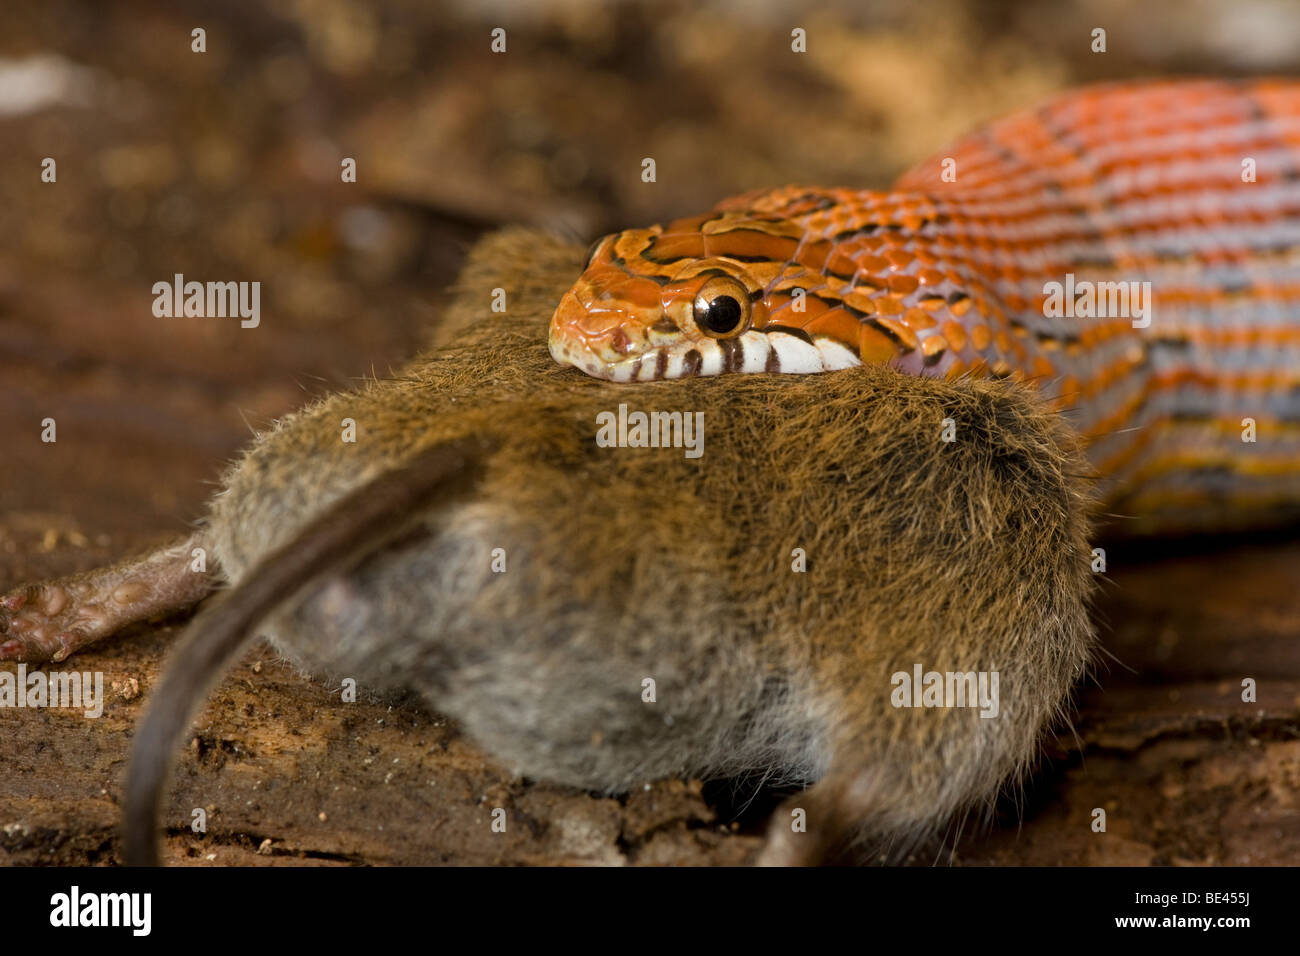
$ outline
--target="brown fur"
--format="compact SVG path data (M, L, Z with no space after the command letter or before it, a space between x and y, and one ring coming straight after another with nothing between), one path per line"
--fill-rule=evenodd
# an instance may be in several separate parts
M813 376L736 376L629 385L605 383L553 363L545 347L548 315L581 264L582 250L532 232L510 229L473 250L438 346L394 377L319 400L261 435L227 474L202 532L228 583L256 582L291 542L356 541L358 559L284 584L285 599L263 627L282 653L312 673L357 679L361 691L414 690L520 773L613 793L663 776L756 774L788 782L822 781L775 814L766 863L896 857L961 812L990 802L1032 762L1043 727L1060 714L1093 649L1085 467L1074 435L1027 391L1003 382L926 380L871 366ZM448 443L478 448L473 485L407 517L402 535L376 546L364 519L345 525L372 480ZM923 670L1000 672L1001 714L985 720L972 709L899 709L891 705L891 674ZM681 449L600 448L595 417L621 403L634 410L704 412L704 457L688 460ZM0 620L36 654L49 653L29 638L63 625L23 591L0 609ZM216 676L172 673L174 698ZM166 740L179 705L138 736ZM488 309L495 287L509 290L506 315ZM807 811L807 833L791 831L791 809ZM506 573L490 570L495 547L506 552ZM340 440L345 418L357 423L356 443ZM792 571L794 548L806 551L807 571ZM657 682L656 702L641 699L646 677ZM956 442L940 440L946 418L955 421ZM166 764L153 759L152 781L161 784ZM175 600L195 600L194 588L179 588ZM148 560L122 573L146 576Z
M725 775L754 770L787 780L827 779L791 805L809 810L808 834L794 834L779 813L768 859L790 861L905 847L966 807L987 802L1030 763L1043 727L1058 713L1085 666L1093 639L1085 605L1092 585L1082 459L1072 434L1025 391L995 381L946 383L869 367L815 376L738 376L635 385L602 383L552 363L544 344L548 313L582 261L580 249L516 229L482 242L469 259L442 343L394 378L321 400L264 434L227 476L209 521L215 553L232 581L345 492L423 447L466 435L496 444L474 500L433 510L426 533L384 550L274 621L273 640L288 656L315 671L423 692L431 705L459 719L486 748L525 774L609 792L671 774ZM1000 671L1002 716L983 720L971 709L897 709L890 704L891 673L923 669ZM705 412L705 455L688 461L679 449L598 448L595 416L622 403L631 409ZM489 312L490 289L508 289L508 314ZM356 445L338 440L345 417L359 425ZM507 573L488 569L496 546L507 550ZM642 678L657 680L658 702L641 701ZM808 553L807 573L790 570L795 547ZM956 421L957 442L939 441L944 418Z

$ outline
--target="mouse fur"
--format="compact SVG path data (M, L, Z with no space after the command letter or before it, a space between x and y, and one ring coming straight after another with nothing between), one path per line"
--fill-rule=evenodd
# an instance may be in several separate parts
M311 673L354 678L365 688L415 690L519 774L616 793L664 776L762 773L775 783L826 780L822 855L910 847L963 808L984 805L1031 764L1042 729L1059 714L1092 651L1087 469L1073 434L1027 390L997 381L937 381L870 366L817 376L741 376L629 385L602 383L552 363L544 344L552 304L581 263L581 249L532 231L510 230L486 241L472 253L436 347L391 378L324 398L262 434L226 476L206 524L214 553L232 583L344 493L399 463L414 445L472 437L494 444L472 499L430 509L422 531L379 551L269 619L262 629L280 651ZM705 454L689 461L679 449L599 448L593 440L597 413L629 409L704 411ZM890 674L924 669L999 672L1002 701L997 719L966 709L903 709L890 705ZM507 313L489 311L490 289L507 289ZM358 424L355 445L338 440L345 418ZM941 441L943 419L956 423L956 442ZM791 570L795 547L806 552L807 571ZM645 677L657 684L654 704L641 700ZM491 570L495 548L505 549L506 572Z
M431 349L389 377L322 398L264 430L228 470L194 539L209 549L220 596L201 613L165 681L173 707L146 716L128 793L163 787L167 742L183 735L204 689L247 636L258 632L304 671L335 683L352 677L362 693L417 694L518 774L615 794L663 777L759 775L772 782L806 786L773 816L763 863L896 860L970 811L984 811L1032 765L1045 727L1062 716L1095 648L1089 613L1091 479L1075 433L1028 388L997 380L942 381L870 365L814 376L748 375L638 384L608 384L552 362L545 341L550 312L582 264L582 248L533 230L513 229L488 237L473 250ZM999 672L998 716L981 718L975 708L899 708L891 704L891 674L923 670ZM704 454L692 460L679 448L606 448L596 445L597 414L631 410L703 412ZM0 613L34 633L95 589L93 575L71 592L49 584L12 593ZM472 480L425 500L449 474L414 477L446 448ZM150 591L131 565L111 568L118 595ZM245 617L215 648L193 647L239 607ZM135 825L148 827L149 801L136 797ZM175 590L175 607L197 599L193 584ZM506 290L506 313L489 308L497 288ZM105 632L129 615L118 607L106 619ZM330 561L293 560L328 550Z

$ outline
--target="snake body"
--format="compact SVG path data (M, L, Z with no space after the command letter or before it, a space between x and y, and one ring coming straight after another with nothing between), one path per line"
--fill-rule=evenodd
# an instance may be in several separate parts
M584 272L558 306L549 331L552 356L598 377L632 382L737 372L821 372L874 361L926 376L1004 376L1036 387L1078 430L1101 477L1105 504L1132 515L1174 514L1176 524L1215 524L1223 514L1262 513L1300 503L1300 81L1204 81L1121 83L1083 89L989 124L904 174L889 192L787 185L727 199L705 214L607 236L593 246Z

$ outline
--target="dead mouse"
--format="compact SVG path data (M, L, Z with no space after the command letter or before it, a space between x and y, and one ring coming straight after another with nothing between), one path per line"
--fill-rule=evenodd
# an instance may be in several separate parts
M775 814L765 862L896 857L964 810L983 806L1032 762L1042 728L1062 710L1092 648L1086 467L1071 432L1027 390L997 381L950 383L868 366L832 375L698 378L673 383L610 385L564 369L548 356L544 333L556 301L581 266L579 248L517 229L486 239L471 255L441 343L392 378L322 399L262 433L227 473L195 538L126 565L15 591L4 598L4 657L57 658L138 618L185 606L229 583L191 625L136 735L127 799L128 861L156 861L156 810L173 754L209 686L247 638L259 633L309 673L416 691L509 767L536 778L612 793L675 774L718 777L759 771L774 781L815 784ZM945 708L895 706L898 673L997 673L996 705ZM598 430L636 412L680 413L702 423L698 458L683 447L601 447ZM193 548L205 547L216 574L191 574ZM487 308L495 287L510 290L506 315ZM342 440L350 419L357 441Z
M308 672L419 693L515 771L604 793L672 775L718 777L749 773L811 786L774 815L764 863L898 857L964 811L985 807L1032 762L1041 732L1063 709L1092 652L1089 517L1097 501L1135 515L1134 530L1274 522L1298 514L1296 440L1277 425L1298 417L1292 330L1278 325L1270 290L1288 277L1268 230L1223 227L1254 201L1281 230L1294 225L1298 185L1289 177L1186 179L1189 159L1214 170L1223 140L1272 149L1269 123L1295 112L1300 83L1191 81L1093 87L993 124L904 175L893 192L790 186L735 197L698 216L601 238L587 254L535 233L509 230L477 247L440 345L388 380L318 401L260 436L230 471L195 537L123 566L16 591L0 600L0 659L57 659L133 620L191 604L217 584L233 586L195 621L137 734L128 791L127 860L156 860L155 816L171 757L208 684L256 632ZM1155 183L1189 201L1152 204L1146 179L1094 158L1118 143ZM1158 116L1115 141L1090 115ZM189 572L195 548L215 559L217 579ZM1160 148L1168 120L1187 132L1185 149ZM505 315L488 309L496 289L511 302Z

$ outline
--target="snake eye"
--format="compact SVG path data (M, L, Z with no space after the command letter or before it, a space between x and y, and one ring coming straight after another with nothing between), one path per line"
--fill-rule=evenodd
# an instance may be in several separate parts
M743 332L749 327L751 313L749 293L739 281L729 276L716 276L706 282L694 300L694 316L696 324L705 335L716 338L730 338Z

